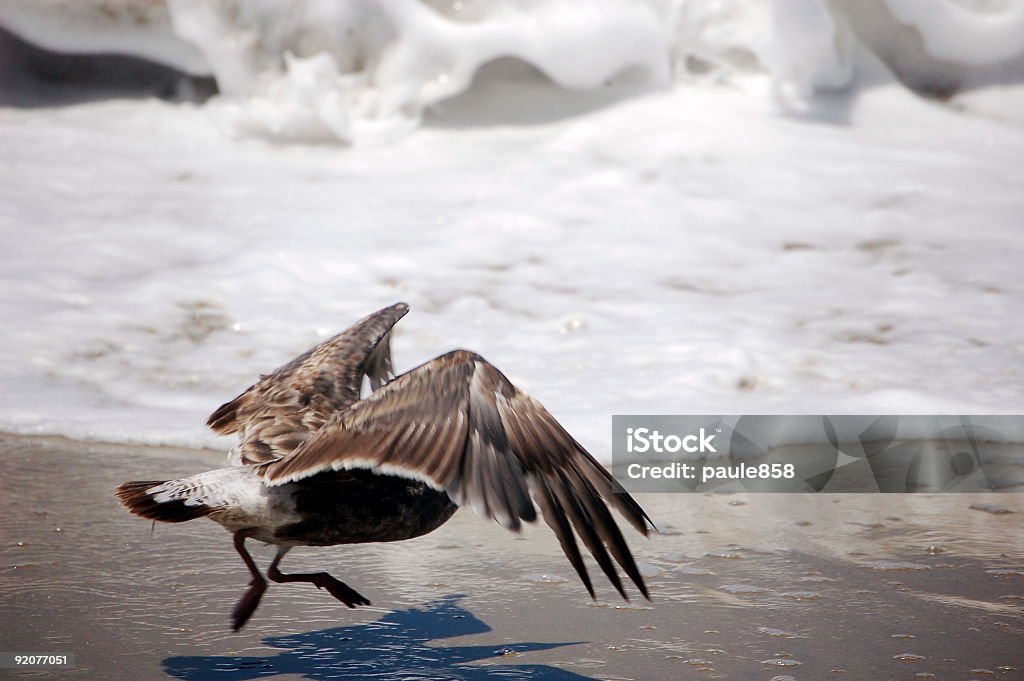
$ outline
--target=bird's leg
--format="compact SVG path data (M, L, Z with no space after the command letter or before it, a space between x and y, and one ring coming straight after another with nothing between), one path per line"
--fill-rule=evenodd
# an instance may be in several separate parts
M278 551L267 571L267 577L276 583L297 582L306 582L311 583L321 589L325 589L337 599L349 607L354 608L360 605L371 605L370 601L347 585L325 572L297 574L283 574L277 569L280 561L288 551L290 547L279 547Z
M259 571L253 559L245 547L244 543L246 538L252 535L252 530L241 530L233 534L235 548L247 566L252 576L249 588L236 605L232 614L232 627L234 631L240 630L256 610L267 587L267 582Z

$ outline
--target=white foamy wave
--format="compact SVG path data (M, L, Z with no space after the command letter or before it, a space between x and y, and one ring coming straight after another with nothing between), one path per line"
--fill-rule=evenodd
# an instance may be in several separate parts
M769 73L782 104L803 109L816 94L852 89L866 78L876 83L880 70L871 66L879 59L911 88L945 96L997 81L1020 80L1024 70L1024 2L985 0L866 0L854 4L830 0L722 0L712 3L693 0L452 0L212 0L122 1L12 0L0 7L0 23L47 47L72 51L118 51L141 55L193 73L214 74L222 95L212 108L231 131L288 140L359 139L413 127L427 109L468 90L484 65L508 57L528 64L558 86L572 90L598 90L619 77L657 87L696 76L734 83ZM999 115L988 96L982 110Z
M918 30L929 54L935 58L958 64L981 65L997 64L1016 59L1024 55L1024 2L1002 3L1002 7L988 7L992 3L970 2L963 4L930 0L900 0L888 2L888 7L897 20Z
M923 101L903 86L952 94L954 103L1002 117L1024 108L1003 83L1016 62L964 63L956 68L929 54L926 41L883 40L885 25L907 36L884 0L824 5L819 0L686 2L609 0L582 11L563 1L365 2L147 2L148 12L132 14L140 0L11 0L0 4L3 25L57 49L143 53L190 72L215 72L222 94L201 107L146 97L120 98L24 76L20 82L54 97L23 100L1 83L0 256L0 430L114 441L229 447L202 427L208 414L254 380L375 308L405 299L414 309L395 334L396 367L402 371L458 346L480 351L544 404L599 458L608 460L608 416L617 413L1011 413L1021 405L1021 382L1013 380L1024 342L1019 221L1024 130ZM390 137L388 145L272 144L226 136L218 123L235 135L312 142ZM958 5L1002 23L1009 3ZM778 113L771 86L782 103L817 123ZM140 35L161 36L165 49L139 47Z
M175 30L200 48L230 104L219 112L249 132L263 132L276 137L308 139L332 135L346 141L380 129L385 122L400 128L418 120L425 108L468 90L479 68L500 58L514 57L534 67L559 86L574 89L594 89L631 68L651 83L668 83L667 38L662 21L648 4L631 0L604 0L584 4L562 0L506 2L456 2L430 7L417 0L363 0L341 3L325 0L285 3L277 2L169 0Z
M195 45L175 33L166 4L161 1L127 0L4 0L0 5L0 26L5 28L42 47L55 51L79 53L117 53L134 55L173 67L185 72L198 75L210 75L209 66Z

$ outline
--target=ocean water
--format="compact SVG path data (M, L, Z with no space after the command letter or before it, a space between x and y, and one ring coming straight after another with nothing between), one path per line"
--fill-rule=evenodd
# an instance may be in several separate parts
M0 431L119 442L229 447L202 428L206 416L257 378L377 307L405 299L412 307L393 339L396 367L405 370L454 347L476 349L542 402L600 459L609 460L611 413L1015 413L1022 403L1024 212L1023 2L881 1L845 5L818 2L604 0L582 9L568 0L316 2L120 2L123 13L99 10L101 3L9 1L0 6L0 25L49 50L129 53L216 81L221 94L206 101L145 96L130 87L96 90L45 80L29 62L12 58L0 87Z

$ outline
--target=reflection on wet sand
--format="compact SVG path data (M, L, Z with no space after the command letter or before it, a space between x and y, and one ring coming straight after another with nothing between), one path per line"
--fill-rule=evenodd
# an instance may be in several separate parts
M295 550L294 570L329 570L367 595L379 607L350 610L304 585L272 585L258 614L240 634L231 633L227 616L238 596L245 570L213 522L153 527L121 510L112 492L119 482L148 472L174 476L207 469L220 457L215 453L105 446L0 436L6 474L0 477L0 649L75 652L77 668L60 673L70 678L284 678L765 679L790 676L797 679L1021 679L1024 671L1024 534L1020 530L1024 498L1017 494L817 494L651 494L639 499L663 532L632 544L654 600L622 603L608 586L591 602L546 527L528 528L520 538L463 511L438 532L406 543ZM253 553L264 566L273 552L259 546ZM50 677L46 672L17 672L16 678Z

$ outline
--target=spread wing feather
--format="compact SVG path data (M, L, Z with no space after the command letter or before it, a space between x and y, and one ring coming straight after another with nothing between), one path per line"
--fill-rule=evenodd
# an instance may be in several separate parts
M368 377L372 389L376 390L392 377L389 337L392 328L408 311L408 305L399 303L367 316L345 331L321 343L258 381L233 400L221 406L210 416L207 425L220 434L241 433L241 443L233 455L239 464L259 464L278 459L293 451L315 432L334 414L359 400L363 377Z
M574 440L540 403L515 388L499 370L474 353L458 349L398 377L364 399L333 415L321 430L287 456L260 468L267 485L278 485L312 476L321 471L362 468L419 479L448 494L454 501L517 532L523 522L535 521L538 506L547 524L554 530L562 549L592 596L594 592L573 529L616 589L626 597L615 563L622 569L646 598L646 587L628 547L606 504L612 504L640 533L647 535L649 519L633 498L617 487L611 475Z

